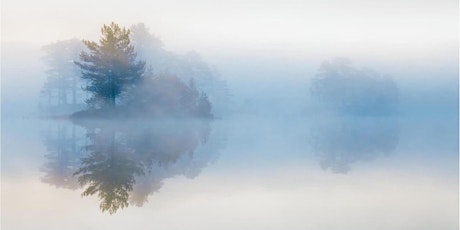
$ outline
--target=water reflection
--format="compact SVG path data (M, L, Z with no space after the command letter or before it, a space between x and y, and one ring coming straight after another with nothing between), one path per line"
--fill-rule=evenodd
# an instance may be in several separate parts
M312 128L313 134L311 138L313 149L317 155L319 163L322 169L326 170L330 169L333 173L347 173L350 169L350 165L357 162L364 162L374 160L380 156L387 155L395 150L398 144L399 136L399 125L396 118L392 117L368 117L345 116L326 119Z
M41 170L44 174L42 181L55 186L58 188L77 189L79 186L78 180L72 176L76 169L79 167L80 159L83 156L80 150L83 144L82 141L84 141L81 134L77 132L77 127L63 123L57 123L52 126L49 126L42 134L43 138L42 139L48 153L45 155L46 163Z
M46 156L48 160L43 171L45 172L44 182L60 187L75 189L78 185L75 179L84 189L81 196L91 196L95 195L99 198L101 211L113 214L118 210L127 207L130 203L141 207L148 200L148 196L161 188L163 179L178 175L183 175L191 179L199 174L202 168L209 164L215 158L217 153L224 145L223 138L210 138L211 129L208 121L166 121L158 122L136 121L121 122L94 121L79 121L78 125L84 128L80 135L75 130L76 126L72 126L73 131L71 137L67 136L66 128L59 124L52 138L44 138L46 144L50 153Z

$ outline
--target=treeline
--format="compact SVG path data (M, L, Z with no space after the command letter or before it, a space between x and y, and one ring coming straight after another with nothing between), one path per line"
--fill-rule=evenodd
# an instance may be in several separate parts
M43 86L41 108L50 115L66 115L74 113L74 117L134 117L138 116L151 117L220 117L229 113L230 95L226 82L222 80L216 70L210 67L194 52L181 55L165 50L160 39L151 33L144 24L138 24L127 29L112 23L101 28L102 37L98 42L73 40L57 42L44 47L46 54L44 58L49 67L47 80ZM369 70L355 68L347 59L336 59L323 63L311 82L310 95L312 100L308 108L312 114L330 113L349 116L385 116L398 114L399 94L398 86L392 78ZM255 105L248 104L249 110L254 110ZM272 106L272 101L266 102Z
M311 96L322 106L316 110L324 109L343 116L390 116L398 113L399 99L399 90L397 85L391 77L382 75L372 70L355 68L349 59L340 58L330 61L326 61L322 64L312 82L311 91Z
M42 87L41 94L41 98L39 107L41 112L52 115L57 115L68 114L85 108L84 101L87 96L86 92L82 90L83 81L80 76L81 71L78 66L74 64L74 61L79 59L79 55L82 50L84 50L84 45L79 39L72 39L70 40L60 41L47 45L42 48L45 54L43 60L48 67L46 71L47 78Z
M106 118L113 117L135 117L139 116L150 117L162 116L211 118L216 111L212 107L218 107L217 114L221 116L228 101L229 94L226 84L197 54L177 55L163 49L161 41L151 34L143 24L132 26L132 30L121 27L114 23L103 26L101 30L102 36L98 42L84 40L83 42L75 39L57 42L44 47L46 54L44 58L49 67L48 78L43 87L41 105L42 110L51 115L62 115L73 113L73 118L92 117Z

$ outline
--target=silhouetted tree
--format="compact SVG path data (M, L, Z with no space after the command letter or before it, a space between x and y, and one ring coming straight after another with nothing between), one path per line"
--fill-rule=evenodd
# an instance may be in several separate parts
M75 62L82 70L82 78L88 80L88 85L84 88L93 94L93 97L86 102L92 107L115 107L119 95L125 90L130 87L134 87L136 83L140 81L144 72L145 62L140 61L136 61L136 54L133 47L130 43L130 30L121 28L116 24L112 22L109 26L105 25L101 28L102 36L98 43L91 41L83 40L90 53L84 52L80 55L81 62Z
M70 104L74 106L78 103L78 93L81 89L80 70L73 62L78 59L80 53L84 48L84 44L80 41L76 39L69 40L59 41L42 47L46 55L43 58L48 67L47 74L48 75L41 92L46 101L46 108L50 109L53 107L57 107L57 109L63 109L62 106ZM69 101L69 97L72 99Z

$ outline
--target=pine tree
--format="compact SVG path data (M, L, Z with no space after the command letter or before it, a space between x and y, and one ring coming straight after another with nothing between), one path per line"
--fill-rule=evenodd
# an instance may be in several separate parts
M85 52L81 53L80 58L81 62L75 62L82 70L82 78L87 80L88 84L84 89L94 94L87 102L90 107L94 108L115 107L119 96L130 87L135 87L136 83L141 81L144 71L145 62L140 61L136 61L136 53L133 46L130 43L130 30L123 28L112 22L109 26L105 25L101 28L102 36L98 43L86 40L83 41L86 46L89 50L89 53Z

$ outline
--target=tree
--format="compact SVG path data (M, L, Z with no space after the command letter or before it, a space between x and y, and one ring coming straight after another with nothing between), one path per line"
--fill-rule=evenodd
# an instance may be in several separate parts
M312 96L316 97L321 104L330 109L344 115L384 116L393 114L397 112L399 93L398 87L391 77L382 75L370 70L364 69L358 69L352 66L350 60L346 59L334 59L336 60L324 62L319 69L317 74L313 80L311 90Z
M83 41L86 46L89 50L89 53L85 52L81 53L80 58L81 62L74 62L82 69L82 78L88 80L88 84L84 89L94 94L91 98L87 100L88 105L93 108L100 107L115 107L118 98L122 92L131 87L134 87L142 78L144 71L145 62L141 61L136 61L136 53L133 46L130 43L130 30L123 28L112 22L109 26L104 25L101 30L102 36L98 43L86 40Z
M149 30L144 23L139 23L130 27L130 38L132 43L135 47L135 50L137 54L138 59L148 61L148 65L152 65L158 68L161 64L159 63L164 62L165 57L170 56L167 51L163 49L163 42L155 35L151 34Z
M141 23L131 27L131 38L136 50L140 57L148 63L153 69L155 76L165 72L175 76L184 82L188 82L193 78L195 82L195 86L199 92L204 92L207 96L207 100L213 105L212 112L218 116L222 116L228 113L229 105L231 96L227 83L220 75L214 67L208 65L197 52L192 51L185 54L178 54L164 49L163 44L159 38L150 32L148 27Z
M193 79L189 80L189 84L186 84L177 77L168 73L163 73L158 76L149 75L150 71L149 70L141 85L134 91L128 93L130 97L126 104L127 104L130 112L136 112L136 115L158 117L166 116L179 117L189 117L212 118L211 109L211 105L205 93L200 93L196 87Z
M81 83L79 77L80 69L74 65L74 60L78 59L80 52L84 49L84 45L80 40L74 39L59 41L42 47L45 54L43 58L48 67L47 74L48 76L42 90L42 96L46 97L48 101L48 108L55 106L60 106L69 104L68 96L71 96L71 104L76 106L77 102L78 93ZM57 99L55 103L52 103L53 98Z

